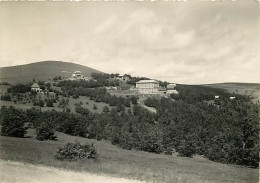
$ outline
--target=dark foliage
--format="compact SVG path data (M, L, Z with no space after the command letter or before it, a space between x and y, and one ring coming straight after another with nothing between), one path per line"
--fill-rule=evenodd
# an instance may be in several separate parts
M47 99L46 104L47 107L53 107L54 99Z
M7 89L7 92L10 93L14 94L19 93L23 93L30 92L31 90L30 84L16 84L18 85L14 85Z
M67 143L65 146L61 147L58 148L56 153L55 156L58 160L63 160L74 161L84 159L92 159L96 160L98 157L97 151L93 145L92 143L91 145L85 144L83 145L76 141L77 142L72 143L72 142Z
M40 126L36 128L36 132L37 134L36 139L41 141L46 140L57 140L57 136L55 134L55 130L52 126L52 125L45 122L46 123L41 123L41 125Z
M23 111L16 109L13 107L12 106L8 108L4 106L1 109L1 116L0 116L2 128L1 129L1 135L5 136L20 137L24 137L24 136L26 133L26 129L28 129L24 126L25 124L26 116L25 116Z
M12 99L10 94L8 93L4 93L6 94L1 95L1 100L7 101L11 101Z
M145 101L146 105L157 108L157 114L152 113L138 105L136 96L129 99L133 105L131 109L125 110L127 103L127 98L111 96L104 88L93 88L75 87L69 86L63 87L63 92L70 96L76 93L83 96L87 96L98 102L104 102L114 107L109 111L99 114L94 114L84 108L79 104L76 105L76 114L64 112L51 111L43 112L33 109L27 111L27 115L28 122L32 123L34 127L38 127L42 122L39 116L49 116L52 120L52 128L70 135L85 137L99 140L104 139L120 147L127 149L133 149L157 153L165 152L171 154L173 150L177 152L182 156L192 157L195 154L200 154L211 160L223 163L237 164L254 167L258 167L259 158L258 154L259 150L259 145L258 106L252 103L248 97L240 95L235 95L235 100L228 99L231 95L222 90L198 86L176 85L180 95L172 95L172 98L150 98ZM210 100L214 101L214 95L220 95L218 105L207 102Z

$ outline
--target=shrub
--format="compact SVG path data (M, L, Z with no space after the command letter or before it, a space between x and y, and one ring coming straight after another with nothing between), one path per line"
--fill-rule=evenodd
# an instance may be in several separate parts
M97 110L97 107L94 103L93 108L95 110Z
M75 99L79 98L79 95L77 94L73 94L72 98Z
M193 156L191 155L194 155L196 151L196 147L194 145L191 141L192 140L182 140L180 143L180 144L177 149L178 149L178 152L180 156L191 157Z
M83 145L76 141L74 143L70 142L66 144L62 147L58 147L58 148L56 152L55 157L56 158L59 160L64 160L75 161L81 159L92 159L96 160L97 158L97 152L93 145L93 143L90 145L87 144Z
M52 99L48 99L46 102L47 107L53 107L53 100Z
M11 97L10 94L7 93L1 96L1 100L10 101L11 101Z
M25 133L26 135L26 129L28 129L24 126L25 122L25 117L22 111L14 108L12 106L8 108L4 107L1 108L1 122L2 126L1 131L1 135L5 136L20 137L24 137Z
M36 133L37 133L36 139L41 141L46 140L57 140L57 136L53 134L55 134L55 129L46 123L42 123L44 124L40 124L42 125L36 129Z
M38 105L40 106L38 107L43 107L44 105L44 101L43 100L39 100Z
M109 107L108 106L104 106L103 108L103 112L106 113L110 112L109 111Z

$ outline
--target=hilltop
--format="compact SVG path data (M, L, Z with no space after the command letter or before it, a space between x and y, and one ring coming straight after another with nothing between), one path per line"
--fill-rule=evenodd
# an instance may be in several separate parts
M4 67L0 68L0 81L3 82L7 82L12 84L15 83L26 83L30 82L34 79L37 81L41 80L44 81L51 79L56 76L60 76L63 78L67 78L71 76L73 72L78 70L82 72L84 76L90 76L92 72L93 73L101 73L100 71L93 69L89 67L73 63L58 61L41 61L43 62L39 62L28 64L16 66Z

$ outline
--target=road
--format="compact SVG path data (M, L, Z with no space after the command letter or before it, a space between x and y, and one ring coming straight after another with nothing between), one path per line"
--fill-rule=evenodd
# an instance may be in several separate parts
M0 182L3 183L107 183L105 182L114 183L145 183L141 181L122 178L112 177L102 175L98 175L87 173L77 172L49 167L35 165L18 162L0 160Z

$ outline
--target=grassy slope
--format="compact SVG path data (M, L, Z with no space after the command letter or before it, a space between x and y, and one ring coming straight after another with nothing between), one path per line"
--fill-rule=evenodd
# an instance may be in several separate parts
M84 76L90 76L92 72L101 72L94 69L81 65L72 63L56 61L45 61L41 62L38 62L30 64L16 66L8 67L4 67L0 68L0 82L17 83L23 83L32 82L33 78L37 81L42 80L42 81L46 81L49 79L51 79L56 76L60 76L65 78L69 78L72 74L73 72L78 70L82 72Z
M175 155L171 156L154 154L145 152L124 150L104 141L99 141L66 135L62 133L57 133L58 137L58 141L39 141L35 140L35 131L30 129L27 135L31 138L22 138L6 137L0 136L0 159L11 160L36 164L51 166L55 167L100 174L104 174L121 177L132 178L141 180L145 180L153 182L206 182L258 182L258 169L252 169L238 166L221 164L210 161L198 156L191 158L179 157ZM82 143L93 143L100 155L100 161L94 162L90 160L75 162L64 162L56 160L53 157L57 147L75 139Z
M214 84L208 84L204 86L206 86L214 88L218 88L225 89L227 92L232 93L238 94L251 96L254 103L257 103L260 98L260 84L258 83L218 83Z
M81 96L77 99L69 98L69 106L71 110L71 112L75 113L75 103L79 103L81 100L82 104L82 107L89 109L91 112L95 113L95 112L100 114L101 113L103 112L103 108L105 105L109 107L111 110L111 108L108 104L101 102L96 102L92 100L89 99L89 97ZM22 109L24 110L29 109L33 107L33 104L31 103L21 104L23 103L15 103L12 101L4 101L0 100L0 107L5 106L13 106L18 109ZM41 110L44 111L51 110L53 109L57 111L63 111L63 109L58 107L58 102L56 103L54 103L54 107L46 107L46 103L45 102L45 107L41 107ZM97 107L97 109L95 110L93 109L94 103ZM63 98L66 99L66 97ZM88 101L88 105L87 103Z

